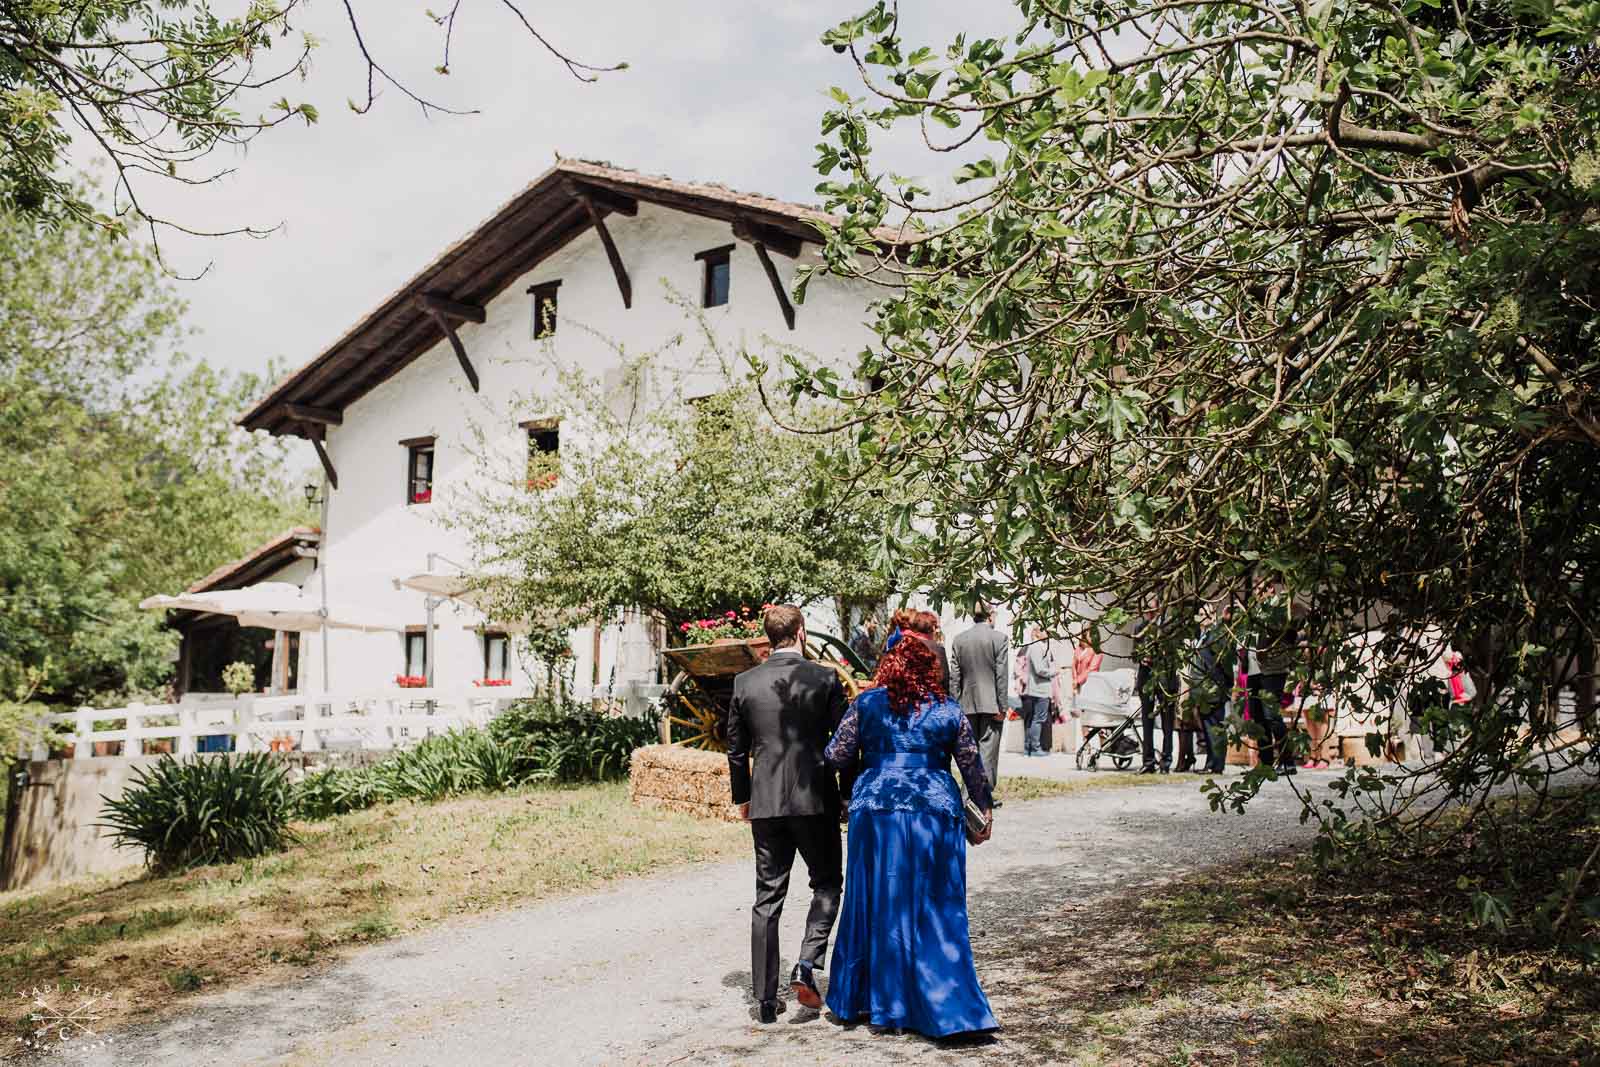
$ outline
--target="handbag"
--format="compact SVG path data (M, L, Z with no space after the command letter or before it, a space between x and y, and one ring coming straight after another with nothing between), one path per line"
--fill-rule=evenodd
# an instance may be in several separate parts
M974 844L979 836L989 827L993 817L982 810L968 797L965 801L963 807L963 820L965 836L969 844Z

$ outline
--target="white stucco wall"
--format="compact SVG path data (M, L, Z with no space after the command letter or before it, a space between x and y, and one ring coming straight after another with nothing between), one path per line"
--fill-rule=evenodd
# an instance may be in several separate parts
M557 375L549 357L598 377L620 365L618 349L633 356L667 347L667 363L684 369L698 362L704 347L693 315L669 298L669 288L698 310L703 267L694 254L734 242L729 225L641 202L637 217L611 216L606 220L633 283L633 307L626 311L598 235L592 229L514 282L486 307L486 322L457 328L480 378L482 391L473 395L446 340L345 409L342 425L330 429L327 447L341 484L331 495L322 552L332 601L380 608L401 624L424 624L424 596L394 587L393 580L424 571L431 551L466 568L473 567L467 532L445 525L480 478L479 440L510 455L525 455L526 433L518 423L556 413ZM700 312L728 355L743 347L775 354L778 346L797 345L819 360L847 364L871 338L866 306L879 293L863 284L818 275L789 330L753 247L740 241L732 250L729 304ZM335 632L330 636L332 689L361 689L390 684L404 666L402 635ZM442 686L465 685L482 676L481 615L447 603L436 612L435 683ZM433 504L407 504L406 451L398 441L436 435ZM559 328L551 340L533 341L529 285L559 280ZM627 642L617 626L605 633L600 661L601 685L609 684L622 645L632 643L629 664L640 662L637 633ZM593 678L592 636L584 629L574 636L579 686ZM305 641L302 677L320 689L321 639ZM815 246L806 245L798 261L773 256L786 286L800 263L815 262ZM709 376L701 393L719 388Z

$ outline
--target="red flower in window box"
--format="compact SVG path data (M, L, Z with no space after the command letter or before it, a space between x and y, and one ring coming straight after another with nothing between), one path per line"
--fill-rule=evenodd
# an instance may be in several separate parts
M507 678L485 678L474 682L475 686L490 687L498 687L509 686L512 684L511 679Z
M427 681L426 676L397 675L395 679L396 686L400 688L423 688L427 686Z
M547 471L529 476L526 485L528 490L542 490L554 488L558 480L558 474L553 471Z
M432 495L431 489L412 492L411 504L421 504L430 503Z

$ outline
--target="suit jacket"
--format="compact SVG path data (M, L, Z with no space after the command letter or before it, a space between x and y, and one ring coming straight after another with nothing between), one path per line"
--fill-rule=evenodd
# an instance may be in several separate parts
M986 622L976 624L955 638L950 650L951 695L968 715L997 714L1007 705L1008 685L1007 639Z
M735 677L727 731L732 799L735 804L750 802L750 819L837 814L840 808L840 780L824 760L825 747L846 711L847 699L837 672L793 653L779 652Z

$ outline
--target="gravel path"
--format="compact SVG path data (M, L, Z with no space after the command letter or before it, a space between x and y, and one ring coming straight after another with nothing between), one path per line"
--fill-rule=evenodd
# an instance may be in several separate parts
M792 1005L776 1026L757 1026L749 988L748 908L753 876L750 862L704 865L466 922L366 949L295 982L257 986L198 997L179 1017L126 1030L104 1051L78 1051L49 1061L97 1067L272 1064L473 1067L534 1064L821 1063L873 1064L983 1062L1026 1059L1001 1036L987 1044L953 1047L861 1026L848 1028ZM1006 954L984 951L1025 926L1090 900L1310 837L1285 782L1269 785L1243 816L1213 814L1198 790L1200 779L1185 774L1155 786L1098 790L1005 807L992 842L969 853L970 912L978 969L986 984L1010 976ZM808 892L798 873L784 917L786 950L797 945ZM998 1018L1036 1013L1040 1006L995 1000ZM1302 774L1301 784L1329 776Z

